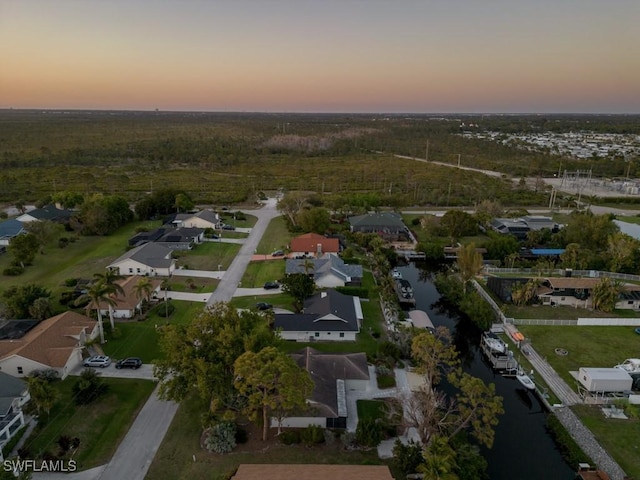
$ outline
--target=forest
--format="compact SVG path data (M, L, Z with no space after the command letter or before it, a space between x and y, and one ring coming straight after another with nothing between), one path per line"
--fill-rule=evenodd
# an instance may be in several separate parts
M568 131L583 130L628 133L640 133L640 116L525 116L503 115L467 116L340 114L263 114L175 112L72 111L0 110L0 202L36 202L58 192L101 193L120 196L134 203L158 188L180 188L199 204L231 204L253 200L260 191L310 191L322 194L326 204L340 203L354 195L373 195L377 204L395 207L420 206L471 206L488 199L498 199L505 205L547 205L549 195L518 181L524 177L552 176L561 165L567 169L592 168L595 176L640 175L640 163L621 158L573 159L557 154L526 151L485 140L462 138L463 124L474 123L478 129L506 132ZM396 157L402 155L453 164L460 160L466 166L504 172L502 178L490 178L466 171Z

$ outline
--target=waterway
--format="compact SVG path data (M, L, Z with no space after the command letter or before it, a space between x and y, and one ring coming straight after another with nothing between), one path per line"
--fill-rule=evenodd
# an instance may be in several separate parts
M434 272L425 267L419 268L412 264L405 267L398 267L401 273L413 286L417 309L427 312L435 326L447 326L451 331L457 348L460 353L465 371L485 381L496 385L496 393L503 397L503 406L505 411L496 427L494 443L491 449L482 448L482 453L488 463L489 476L490 480L572 480L575 476L575 466L570 466L563 460L552 439L545 429L546 412L544 406L537 395L525 390L515 378L506 378L494 372L483 358L479 349L480 331L472 323L441 307L439 303L440 297L429 276Z

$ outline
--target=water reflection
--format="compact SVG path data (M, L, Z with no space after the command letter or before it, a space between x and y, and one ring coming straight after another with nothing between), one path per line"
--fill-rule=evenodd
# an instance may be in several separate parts
M548 479L569 480L574 478L574 470L562 458L545 428L546 411L543 404L535 394L523 388L515 378L506 378L492 370L488 363L484 360L479 350L480 330L472 323L466 319L462 319L442 302L438 293L433 284L434 269L427 266L418 268L413 264L399 268L403 277L413 285L417 308L428 313L435 326L445 326L450 329L464 368L467 372L488 382L495 383L497 394L503 397L505 414L501 417L496 432L494 444L491 449L481 449L489 464L489 475L492 480L533 480Z

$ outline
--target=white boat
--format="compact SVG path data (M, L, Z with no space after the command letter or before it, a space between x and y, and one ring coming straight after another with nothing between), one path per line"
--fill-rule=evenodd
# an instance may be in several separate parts
M536 387L535 384L530 377L530 376L525 373L523 369L520 368L517 373L516 375L516 379L526 388L530 390L535 390Z
M393 269L392 272L392 277L395 279L402 279L402 275L397 269Z
M640 358L630 358L619 364L614 366L614 367L625 371L630 374L633 373L640 373Z
M483 337L483 340L488 347L493 351L499 353L503 354L507 351L507 346L504 341L499 338L494 334L490 332L486 332Z

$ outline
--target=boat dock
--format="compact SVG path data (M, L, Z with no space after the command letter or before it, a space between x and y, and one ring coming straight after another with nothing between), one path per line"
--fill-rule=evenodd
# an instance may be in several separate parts
M497 351L490 346L488 341L489 337L484 333L481 338L480 348L485 357L490 363L493 369L515 375L518 370L519 366L511 351L505 348L504 352Z
M415 307L416 302L411 284L406 280L401 278L397 278L395 284L395 288L399 302L401 306Z

